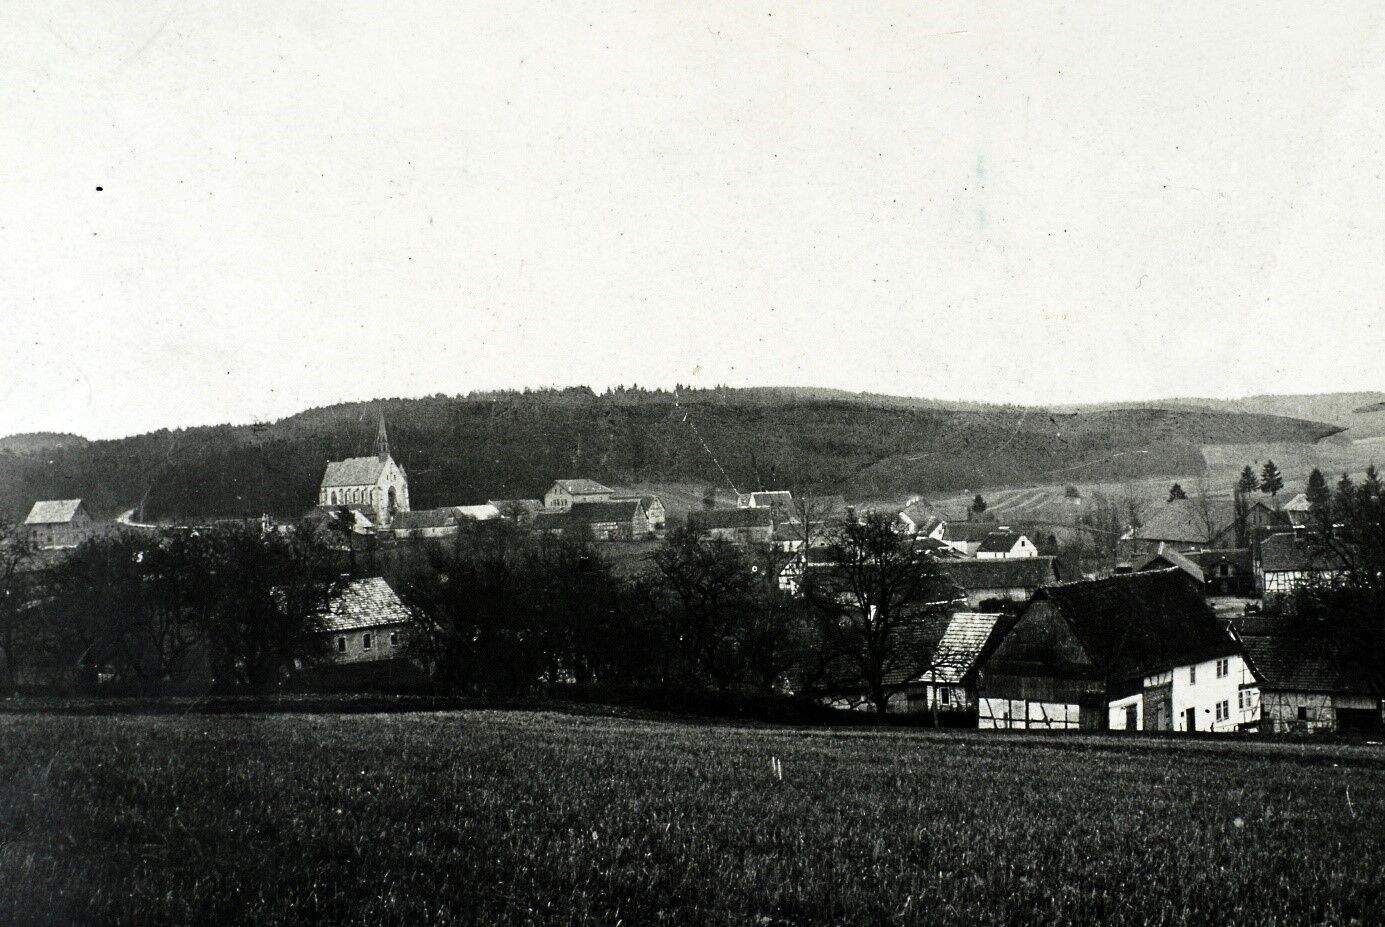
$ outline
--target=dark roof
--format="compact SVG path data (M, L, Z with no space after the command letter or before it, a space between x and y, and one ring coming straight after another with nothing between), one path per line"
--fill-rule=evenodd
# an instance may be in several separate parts
M1058 582L1054 558L1050 556L1039 557L973 560L939 560L938 567L964 590L1015 588L1034 589Z
M539 499L492 499L486 501L503 514L507 514L511 511L522 511L526 514L532 514L544 510L544 502Z
M1170 546L1161 541L1156 552L1135 566L1135 571L1147 571L1155 569L1165 569L1171 567L1181 569L1196 581L1200 583L1205 581L1205 572L1200 565Z
M1220 548L1189 552L1182 554L1203 569L1205 575L1210 575L1219 564L1227 563L1234 567L1238 573L1247 574L1252 570L1251 552L1249 548Z
M351 458L328 463L321 484L323 488L346 486L374 485L380 478L388 459L377 456Z
M68 500L51 500L35 502L25 521L25 525L69 524L82 506L82 499L70 499Z
M353 580L331 600L323 618L323 631L337 632L409 623L411 616L387 581L381 577Z
M976 542L982 542L991 534L997 531L999 527L998 523L993 520L985 521L950 521L946 523L942 539L949 541Z
M457 525L461 516L454 507L399 512L394 515L389 527L394 530L417 530L450 527Z
M1308 538L1299 537L1293 532L1273 533L1264 538L1260 546L1261 568L1267 572L1298 572L1340 569L1342 565L1340 558L1330 552L1316 550Z
M1007 531L993 531L987 536L978 549L977 553L1006 553L1013 549L1020 539L1022 535Z
M611 489L593 480L582 478L574 478L572 479L560 479L555 481L555 485L572 495L583 495L608 493L614 493Z
M1249 662L1264 689L1328 693L1376 694L1376 687L1370 684L1363 675L1347 669L1340 650L1328 639L1320 635L1303 633L1293 627L1288 619L1263 616L1242 625L1241 639Z
M1210 514L1204 512L1201 502L1196 499L1187 498L1172 500L1160 506L1134 534L1135 538L1146 540L1158 540L1184 544L1212 544L1228 530L1230 522L1223 519L1222 514L1214 504ZM1207 514L1211 515L1212 531L1209 537Z
M1172 569L1118 575L1106 579L1076 582L1043 588L1037 592L1030 608L1049 600L1072 629L1095 666L1111 681L1153 674L1178 666L1236 654L1239 644L1203 598L1199 587L1183 570Z
M574 523L587 524L614 522L631 522L643 507L639 498L632 499L574 503L566 514Z
M772 510L767 507L754 507L753 508L715 509L695 511L688 513L688 526L696 530L755 528L772 528L774 523Z
M629 501L639 501L647 512L655 502L662 504L661 499L656 495L640 495L638 496L623 496L613 497L610 501L618 502Z
M587 525L615 522L632 523L637 513L642 512L642 503L637 499L630 500L574 503L567 512L539 512L534 515L533 526L537 529L544 530L579 529Z

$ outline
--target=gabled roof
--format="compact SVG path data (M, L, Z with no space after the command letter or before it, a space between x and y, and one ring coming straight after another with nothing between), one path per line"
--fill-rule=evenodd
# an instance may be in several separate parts
M1299 537L1294 531L1269 534L1262 541L1260 547L1261 569L1266 572L1303 572L1342 569L1341 559L1331 552L1316 550L1309 539Z
M611 522L630 522L639 514L643 514L643 505L639 498L632 499L574 503L566 514L574 523L589 524Z
M654 503L663 504L657 495L641 495L639 496L629 496L613 497L610 501L616 502L639 501L647 512Z
M354 580L347 584L329 603L323 618L323 630L329 632L349 631L409 623L412 617L387 581L379 577Z
M49 500L35 502L25 521L25 525L46 525L69 524L82 506L82 499L69 499L67 500Z
M985 541L990 534L998 530L999 524L993 521L950 521L946 523L943 535L943 540L956 542L979 543Z
M593 480L582 478L574 478L570 479L557 479L554 485L571 495L609 494L614 492L610 488Z
M452 510L460 517L480 521L490 520L500 517L500 510L489 503L484 504L453 506Z
M1054 556L1040 556L1025 558L970 560L938 560L938 567L965 591L992 589L1035 589L1058 582Z
M1008 553L1019 543L1022 535L1007 531L994 531L987 535L978 549L977 553Z
M1135 567L1135 571L1148 571L1154 569L1162 569L1172 567L1183 570L1198 583L1205 582L1205 574L1201 566L1172 547L1161 541L1156 552L1141 562Z
M1321 635L1303 633L1284 618L1262 617L1251 626L1244 626L1240 637L1250 664L1263 689L1327 693L1377 694L1376 688L1362 674L1346 668L1340 648Z
M1217 566L1223 563L1230 564L1239 574L1249 574L1252 569L1251 549L1247 548L1215 548L1205 550L1188 552L1182 555L1200 566L1205 576L1214 572Z
M934 667L926 676L928 681L950 684L961 684L972 672L986 647L991 642L999 624L1003 624L1001 614L958 612L952 616L943 635L936 648L933 659Z
M1221 523L1221 514L1214 509L1205 513L1200 500L1189 498L1172 500L1158 507L1141 527L1133 532L1133 538L1163 541L1174 543L1208 545L1226 534L1231 525ZM1210 535L1208 521L1209 514L1212 522Z
M748 494L748 507L761 507L778 508L786 510L792 507L794 502L791 491L784 490L782 491L755 491Z
M553 530L580 529L589 525L615 522L631 524L638 513L643 515L643 506L637 498L629 500L575 503L566 512L539 512L534 515L533 525L536 530Z
M1111 682L1146 675L1239 652L1239 644L1204 599L1199 588L1183 570L1172 569L1117 575L1106 579L1076 582L1043 588L1036 593L1030 610L1045 601L1050 602L1072 629L1091 661Z
M445 507L396 513L389 526L392 530L401 531L433 529L455 526L458 522L459 516L455 508Z
M371 485L377 484L389 459L376 456L351 458L328 463L321 484L322 488Z
M752 507L754 508L714 509L695 511L688 513L688 525L695 530L732 529L749 528L772 528L774 524L773 510L766 507Z
M917 503L900 512L900 516L915 526L915 531L920 534L930 534L945 520L925 503Z
M1282 509L1287 512L1306 512L1312 510L1312 505L1305 493L1299 493L1290 500L1282 505Z

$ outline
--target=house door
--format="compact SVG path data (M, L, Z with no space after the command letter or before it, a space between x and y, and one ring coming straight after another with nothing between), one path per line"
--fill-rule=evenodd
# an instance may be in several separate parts
M1130 705L1125 707L1125 728L1128 732L1137 730L1138 710L1136 705Z
M1186 722L1186 730L1189 732L1195 732L1197 728L1196 725L1196 709L1191 707L1185 710Z

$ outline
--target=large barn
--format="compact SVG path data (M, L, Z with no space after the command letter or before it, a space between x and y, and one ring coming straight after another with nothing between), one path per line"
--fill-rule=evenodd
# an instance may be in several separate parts
M1134 729L1156 731L1233 731L1254 720L1254 709L1245 709L1240 687L1255 681L1243 658L1239 642L1205 602L1199 587L1186 572L1175 568L1042 588L981 668L978 704L980 727L1059 729Z

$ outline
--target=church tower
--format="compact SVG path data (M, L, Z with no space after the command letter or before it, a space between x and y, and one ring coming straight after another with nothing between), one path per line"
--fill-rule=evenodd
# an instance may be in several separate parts
M384 414L381 411L379 419L379 424L375 443L376 455L382 463L390 457L388 436Z

